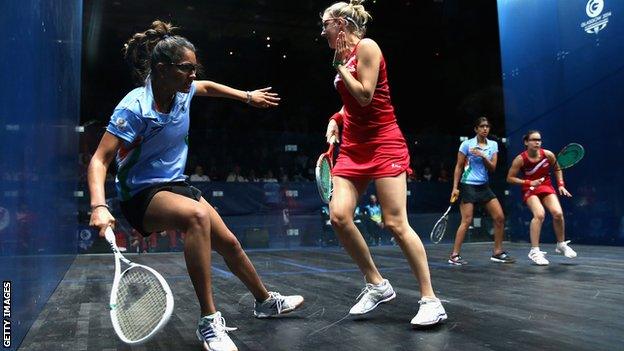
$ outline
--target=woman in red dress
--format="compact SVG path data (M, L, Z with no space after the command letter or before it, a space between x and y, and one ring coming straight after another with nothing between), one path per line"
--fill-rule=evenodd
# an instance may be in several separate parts
M545 206L553 216L553 225L557 243L555 251L564 255L569 258L576 258L576 252L568 246L569 241L565 241L563 212L555 190L552 184L550 174L551 167L554 167L559 194L563 196L572 197L565 187L562 171L557 166L556 157L553 152L541 148L542 141L540 132L532 129L523 138L526 150L514 159L508 173L507 178L508 183L522 186L523 201L527 204L533 215L530 225L530 231L531 249L528 256L536 265L548 265L549 261L544 256L546 252L542 252L539 248L539 242L541 229L545 216ZM523 174L523 178L516 177L521 170Z
M342 99L343 107L329 119L326 135L327 141L339 135L339 126L343 127L340 151L333 172L333 193L330 205L330 217L332 225L345 249L357 264L367 283L349 314L361 315L371 311L381 303L393 300L396 294L388 281L382 277L375 265L365 241L354 223L353 213L359 199L372 179L375 183L378 198L381 205L385 228L389 230L404 253L419 283L421 294L420 309L411 322L414 327L435 324L447 318L444 308L432 289L426 253L423 244L408 222L406 207L406 175L412 172L409 166L410 160L406 143L397 123L390 97L385 60L377 43L369 38L363 38L366 24L371 17L361 4L361 0L349 2L338 2L325 10L322 16L322 34L328 41L329 47L335 50L333 65L337 71L334 83Z

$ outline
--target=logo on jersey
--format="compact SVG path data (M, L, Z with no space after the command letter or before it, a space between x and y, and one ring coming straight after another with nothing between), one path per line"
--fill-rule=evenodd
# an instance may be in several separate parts
M525 175L530 175L534 174L542 167L548 167L549 165L548 159L546 158L545 158L541 161L530 170L525 172Z
M392 163L391 166L391 168L401 168L402 166L400 164Z
M124 119L120 117L116 119L115 123L114 123L117 129L121 131L125 130L127 126L127 121Z
M583 28L586 33L593 34L597 34L607 26L609 19L612 13L610 11L603 13L605 2L604 0L589 0L586 5L585 10L586 14L590 19L586 21L581 23L581 27Z

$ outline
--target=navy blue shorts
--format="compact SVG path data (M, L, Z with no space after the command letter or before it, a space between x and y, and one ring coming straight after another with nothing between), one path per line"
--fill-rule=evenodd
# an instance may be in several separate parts
M462 203L486 203L491 200L496 198L496 196L490 188L488 183L483 184L479 185L475 185L460 183L460 196Z
M167 191L193 199L199 202L201 198L201 191L186 182L170 182L166 183L161 183L153 185L140 191L129 200L120 202L121 211L131 226L138 231L144 236L148 236L152 233L146 231L143 227L143 220L148 206L155 194L161 191Z

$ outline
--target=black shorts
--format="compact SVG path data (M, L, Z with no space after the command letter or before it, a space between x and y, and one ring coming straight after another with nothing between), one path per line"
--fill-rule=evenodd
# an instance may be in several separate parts
M475 185L460 183L460 195L462 203L486 203L491 200L496 198L496 196L490 188L488 184Z
M129 200L120 202L121 211L126 219L132 227L138 231L144 236L148 236L152 233L147 232L143 227L143 220L148 206L155 194L161 191L167 191L184 196L199 202L201 198L201 191L183 180L182 182L175 182L161 183L153 185L140 191Z

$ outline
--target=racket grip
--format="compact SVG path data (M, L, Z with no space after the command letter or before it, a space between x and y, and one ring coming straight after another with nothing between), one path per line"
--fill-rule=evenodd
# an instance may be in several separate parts
M111 244L115 244L116 240L115 235L111 227L110 226L106 228L105 235L105 239Z
M458 196L454 194L451 196L450 203L454 203L458 198Z

